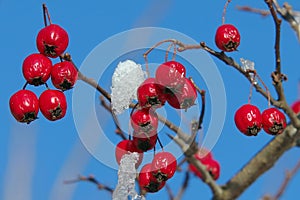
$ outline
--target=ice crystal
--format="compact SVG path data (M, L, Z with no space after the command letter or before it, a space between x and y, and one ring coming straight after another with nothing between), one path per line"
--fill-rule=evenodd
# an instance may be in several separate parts
M255 71L255 66L254 68L255 63L252 61L241 58L240 57L240 61L242 64L242 68L245 72L250 71ZM254 84L257 84L257 81L256 81L253 73L251 73L250 76Z
M112 199L115 200L129 200L127 199L134 200L146 200L144 196L138 195L136 191L135 190L135 186L136 170L135 165L138 161L139 157L138 153L134 152L135 153L126 154L125 153L121 160L118 172L118 183L116 188L113 193Z
M136 92L138 87L145 79L145 73L142 69L140 64L138 64L131 60L127 60L123 62L120 62L114 72L112 77L111 96L112 109L115 114L121 114L125 109L129 108L130 103L134 100L137 99L137 92Z

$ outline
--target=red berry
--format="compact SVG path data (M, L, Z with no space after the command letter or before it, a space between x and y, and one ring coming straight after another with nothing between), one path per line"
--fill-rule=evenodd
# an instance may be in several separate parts
M138 181L140 188L145 191L148 192L152 193L157 192L164 187L166 182L164 181L157 181L157 179L153 176L151 168L152 164L150 163L146 164L145 164L140 171Z
M196 158L200 160L205 159L213 159L213 154L208 150L204 148L200 148L194 155Z
M300 111L300 100L299 100L295 102L294 102L291 107L292 109L295 113L299 113Z
M216 32L215 37L215 42L218 48L223 51L227 52L236 51L240 43L240 36L239 32L236 27L230 24L224 24L220 26L219 26Z
M160 181L165 181L171 178L175 174L177 167L177 163L176 159L171 153L167 152L158 152L160 153L156 153L152 161L152 168L153 174L159 182Z
M58 90L47 89L40 95L39 100L39 106L42 113L48 120L53 121L60 119L64 117L66 113L67 107L66 97L65 97L64 93Z
M234 117L235 123L240 132L241 132L248 136L256 136L261 129L262 127L262 118L261 114L259 110L256 106L250 104L246 104L242 106L236 111L236 112Z
M215 180L217 180L219 178L220 174L220 165L216 160L208 158L209 159L200 159L196 157L203 165L205 165L207 170L213 178ZM193 164L189 164L189 169L197 176L202 179L203 177L201 172L197 170L197 169Z
M137 96L139 104L142 107L147 107L158 108L164 105L166 100L165 98L164 91L164 87L161 85L157 83L155 78L148 78L138 87L137 92Z
M283 131L286 126L286 119L284 114L276 108L269 108L262 112L262 122L264 131L269 134L273 135L277 135L283 132Z
M23 75L26 80L29 84L37 86L40 85L44 84L49 79L51 72L52 64L51 60L47 57L41 54L37 53L33 53L25 58L23 62L22 69Z
M69 42L69 38L67 32L60 26L55 24L51 24L41 29L38 33L36 40L37 47L40 53L52 58L55 58L59 56L65 51L67 47Z
M185 82L184 79L186 75L186 70L184 66L180 63L175 61L168 61L158 66L158 67L156 70L155 76L157 83L171 90L171 91L175 91L181 88Z
M51 79L54 86L58 89L60 89L64 91L72 88L76 82L78 77L78 72L73 63L69 61L64 61L53 65L51 72Z
M131 125L136 132L146 132L148 133L154 130L157 130L158 126L158 117L155 111L154 112L151 108L149 109L143 108L145 109L135 110L131 116Z
M132 140L123 140L117 144L115 151L115 155L117 163L120 164L121 158L122 160L123 155L127 154L129 152L133 153L134 152L140 153L139 154L139 159L135 166L136 166L137 169L142 162L143 158L143 153L136 148Z
M144 152L149 151L147 150L153 149L156 143L157 139L157 131L155 130L148 133L146 132L133 132L133 138L132 140L135 146L140 150Z
M183 86L178 92L171 94L167 95L167 100L170 105L174 108L179 109L187 109L192 106L193 106L195 101L197 97L197 91L194 85L189 78L184 78L185 81Z
M9 100L10 110L15 119L20 122L28 124L36 119L37 119L37 115L39 111L39 102L37 96L32 91L23 89L24 90L20 90L12 95Z

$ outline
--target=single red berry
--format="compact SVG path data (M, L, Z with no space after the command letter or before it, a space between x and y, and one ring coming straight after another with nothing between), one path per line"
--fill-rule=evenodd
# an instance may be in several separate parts
M219 26L216 32L215 37L215 42L218 48L223 51L228 52L236 51L238 46L240 45L240 34L237 28L234 26L230 24L224 24L220 26Z
M64 117L66 113L67 107L66 97L65 97L64 93L58 90L47 89L40 95L39 100L39 106L42 113L47 119L51 121L55 121Z
M195 101L197 97L197 91L194 85L190 79L186 78L184 78L185 81L183 87L176 93L171 94L167 95L167 100L170 105L174 108L179 109L187 109L192 106L193 106Z
M153 174L159 182L160 181L165 181L171 178L175 174L177 167L177 162L175 157L171 153L167 152L158 152L160 153L156 153L152 161L152 168Z
M36 119L37 119L37 115L39 111L39 102L37 96L32 91L23 89L18 91L11 96L9 101L10 109L11 113L18 122L26 123L28 124Z
M207 170L214 180L217 180L219 178L220 174L220 165L216 160L208 158L206 159L200 159L196 157L203 165L205 165ZM197 169L193 164L189 164L189 170L190 170L197 176L202 179L203 177L201 172L197 170Z
M291 105L292 110L296 113L296 114L300 112L300 100L299 100L295 102Z
M154 131L146 132L133 132L133 136L132 140L135 146L140 150L144 152L149 151L147 150L153 149L156 143L158 135L156 130L152 130Z
M68 45L69 41L68 33L60 26L56 24L51 24L41 29L38 33L36 40L37 47L40 53L52 58L55 58L61 55L66 49Z
M183 85L185 81L184 79L186 75L186 70L184 66L180 63L175 61L168 61L158 66L155 73L155 78L157 82L158 83L163 86L172 91L176 91L180 89Z
M117 163L120 165L120 162L123 156L129 152L133 153L134 152L140 153L139 154L139 159L135 166L136 166L137 169L142 162L143 160L143 152L142 152L135 147L137 146L134 145L132 140L123 140L117 144L115 151L115 155Z
M264 131L269 134L273 135L277 135L283 132L283 131L286 126L286 118L284 114L276 108L268 108L262 112L262 122Z
M49 79L51 72L52 64L51 60L47 57L41 54L37 53L33 53L26 57L23 62L22 67L23 76L29 84L36 86L44 84Z
M146 132L148 133L154 130L157 130L158 126L158 117L155 111L154 112L151 108L149 109L144 108L139 110L134 111L132 115L131 116L131 125L135 132Z
M147 107L158 108L164 105L166 100L164 93L164 87L161 85L157 83L155 78L148 78L138 87L137 92L137 96L139 104L142 107Z
M60 89L64 91L72 88L76 82L78 77L78 72L76 68L72 62L68 61L64 61L53 65L51 72L51 79L54 86L58 89Z
M201 160L206 159L213 159L213 156L212 152L204 148L200 148L194 155L197 159Z
M240 132L241 132L248 136L256 136L261 129L262 127L262 117L260 111L256 106L250 104L246 104L242 106L236 111L234 118L235 123Z
M151 169L152 164L150 163L148 163L143 166L140 171L138 181L140 188L145 191L148 192L153 193L157 192L164 187L166 182L164 181L157 181L157 179L153 176L152 171L152 167Z

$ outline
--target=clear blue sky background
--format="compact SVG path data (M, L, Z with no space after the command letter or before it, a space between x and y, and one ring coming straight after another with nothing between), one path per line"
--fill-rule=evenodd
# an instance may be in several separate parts
M39 29L43 27L42 3L47 3L53 22L62 25L68 32L70 36L70 44L67 50L72 53L73 59L79 66L94 47L109 37L120 32L137 27L154 26L172 29L183 33L198 41L205 41L211 48L216 48L214 42L214 35L216 28L220 25L224 1L161 1L157 0L149 1L30 1L0 0L0 9L1 34L0 41L2 75L0 81L0 108L1 112L0 141L0 199L7 200L34 200L49 199L54 200L110 199L110 195L105 191L98 191L94 185L81 182L77 184L65 185L62 181L76 178L78 174L86 175L93 174L103 183L112 187L116 185L117 171L109 168L99 162L88 153L80 142L73 120L71 105L72 91L67 92L68 102L70 106L64 119L54 122L49 122L42 116L30 125L16 123L9 110L8 103L10 97L13 93L22 88L24 81L21 71L22 60L29 54L37 51L35 45L35 38ZM234 111L241 105L246 103L249 90L249 83L233 69L214 59L223 77L227 96L227 115L225 125L221 136L213 150L215 158L220 162L222 169L218 183L223 184L231 177L262 147L273 138L263 132L254 138L248 138L239 133L234 125L233 119ZM241 2L233 1L228 9L226 21L234 24L239 28L242 38L239 51L231 54L237 61L242 57L254 61L258 72L274 94L270 79L270 74L274 67L274 24L270 17L264 18L254 14L237 11L234 6L241 4L266 9L266 5L263 0L255 1L246 0ZM281 47L283 72L288 75L289 80L284 85L288 102L291 103L298 98L297 84L299 79L300 47L294 33L287 23L283 22ZM294 149L287 152L270 171L266 173L239 198L243 200L256 199L267 193L275 193L283 179L285 170L291 169L300 158L300 149ZM192 176L190 181L190 185L185 194L183 199L208 199L212 196L208 187L197 178ZM293 178L290 185L282 199L291 199L299 193L300 173ZM182 183L183 173L177 173L169 182L175 194ZM267 101L255 93L252 101L262 110L267 107ZM101 114L103 122L107 121L107 134L113 134L114 129L110 121L110 114ZM157 194L148 194L147 199L169 199L164 189ZM296 10L300 10L300 3L295 0L289 0ZM209 123L209 108L204 122ZM39 94L44 88L33 88ZM113 142L118 142L117 137L112 136Z

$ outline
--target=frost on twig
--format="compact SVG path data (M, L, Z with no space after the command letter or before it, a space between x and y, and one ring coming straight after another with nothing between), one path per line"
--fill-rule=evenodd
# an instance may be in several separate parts
M121 114L125 109L129 108L129 106L132 101L133 100L137 99L137 92L136 92L138 87L145 79L145 73L142 69L140 64L136 64L133 60L127 60L123 62L120 62L115 70L113 75L112 78L111 96L112 110L115 114Z
M135 153L126 154L125 153L121 160L118 173L118 183L116 188L113 193L112 199L115 200L129 200L127 199L134 200L146 200L144 196L138 195L136 191L135 190L135 186L136 170L135 165L138 161L139 157L138 153L134 152Z
M254 64L255 66L255 63L249 60L248 60L241 58L240 59L240 63L241 61L243 71L247 72L251 71L251 72L255 71ZM257 81L256 81L253 73L250 73L251 81L254 83L252 84L257 84Z

